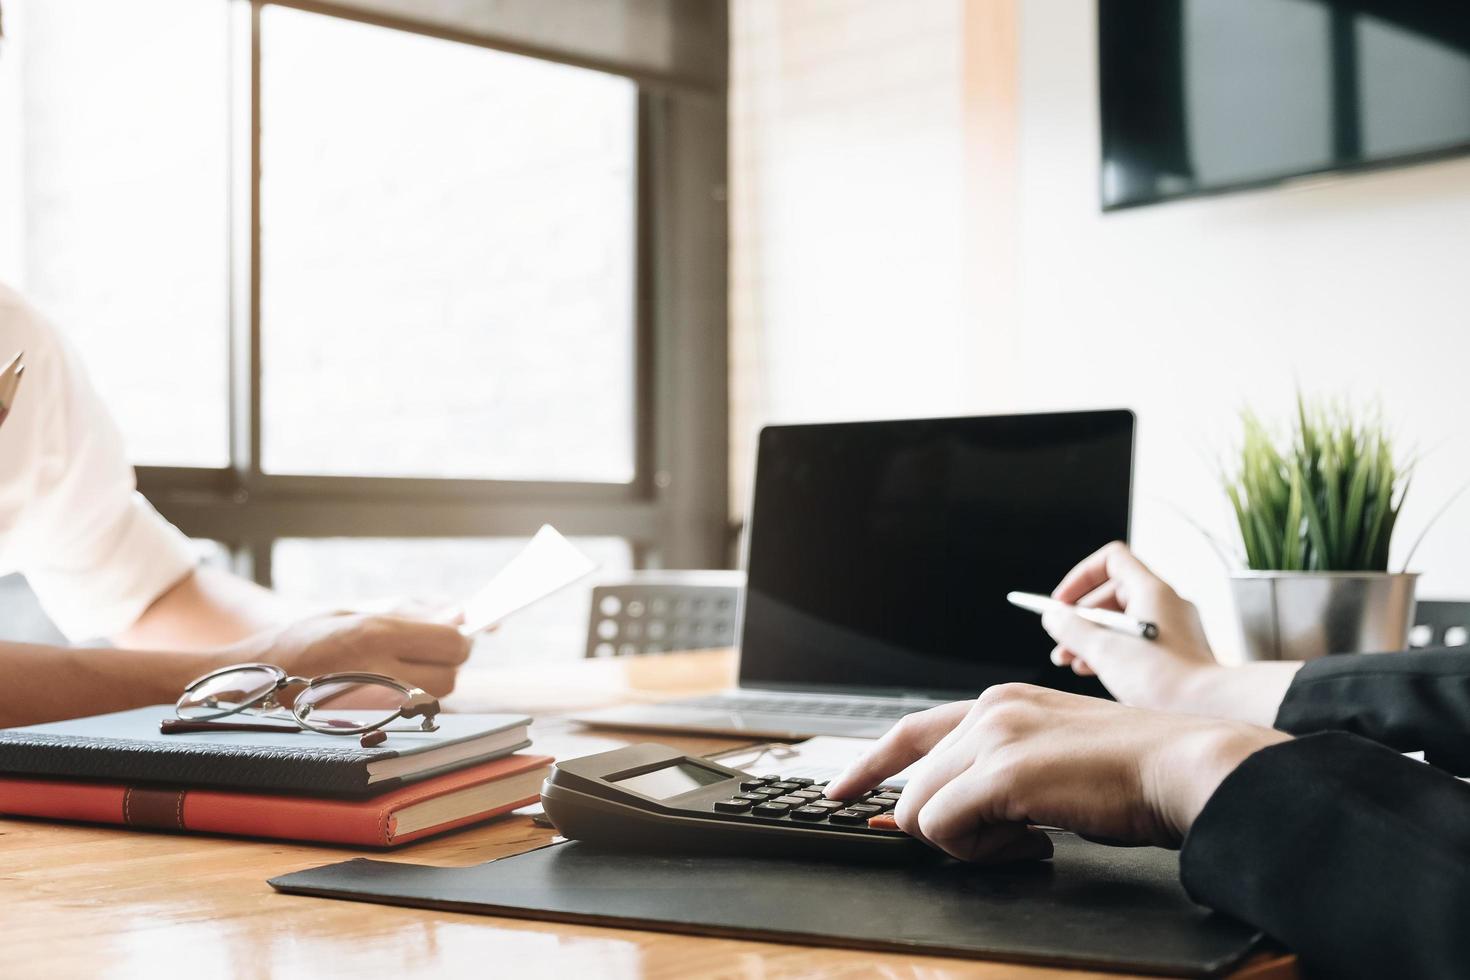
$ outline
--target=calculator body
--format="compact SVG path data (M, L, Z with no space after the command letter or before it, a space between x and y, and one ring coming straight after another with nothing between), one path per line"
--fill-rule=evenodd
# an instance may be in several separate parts
M851 860L917 860L936 853L899 830L868 827L869 818L892 811L899 791L875 791L859 801L840 803L821 799L820 783L746 773L651 742L558 763L541 789L544 812L564 837L618 849L695 852Z

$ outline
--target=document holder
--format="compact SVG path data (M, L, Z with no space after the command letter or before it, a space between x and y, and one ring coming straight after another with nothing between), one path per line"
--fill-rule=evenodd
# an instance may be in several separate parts
M811 861L604 851L580 842L557 844L469 868L440 868L358 859L273 878L269 883L281 892L501 916L814 945L1185 976L1217 976L1242 961L1260 938L1255 929L1191 903L1179 882L1177 855L1158 848L1109 848L1056 832L1054 859L989 869L947 860L886 866Z

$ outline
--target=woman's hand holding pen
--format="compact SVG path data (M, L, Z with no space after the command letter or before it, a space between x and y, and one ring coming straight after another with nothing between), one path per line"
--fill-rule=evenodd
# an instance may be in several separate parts
M1053 592L1053 598L1066 603L1121 612L1135 619L1157 624L1158 639L1148 640L1104 627L1058 609L1044 614L1042 623L1057 643L1051 660L1081 675L1097 675L1118 701L1141 707L1166 710L1186 710L1195 686L1206 683L1205 677L1217 666L1195 608L1139 561L1125 545L1116 541L1095 552L1072 569Z
M1256 663L1233 667L1219 665L1212 652L1196 609L1133 555L1126 545L1114 541L1079 563L1054 590L1053 597L1066 603L1111 609L1158 625L1158 637L1151 641L1104 628L1060 610L1044 614L1042 624L1057 643L1052 660L1083 675L1096 675L1119 702L1139 707L1237 719L1260 725L1272 724L1299 662Z

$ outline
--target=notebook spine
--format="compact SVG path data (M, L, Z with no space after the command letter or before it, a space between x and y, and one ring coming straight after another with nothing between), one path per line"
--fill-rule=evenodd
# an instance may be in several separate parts
M0 732L0 772L44 776L157 782L178 785L299 792L327 795L365 795L368 791L367 760L349 753L318 749L311 752L271 751L228 752L213 747L144 743L123 748L112 740L82 741L31 735L24 739L5 738ZM372 786L374 792L394 785L391 781Z

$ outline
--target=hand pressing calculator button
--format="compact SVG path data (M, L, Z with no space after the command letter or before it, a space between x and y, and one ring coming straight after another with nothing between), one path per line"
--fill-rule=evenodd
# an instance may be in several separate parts
M899 793L884 788L847 801L823 799L824 784L805 777L755 776L651 742L559 763L543 786L542 799L546 814L564 837L606 847L659 852L697 851L850 860L924 860L938 854L899 830L890 818L870 826L870 819L891 811Z

